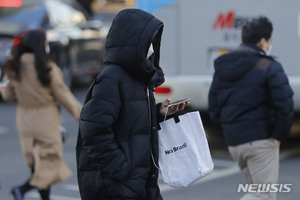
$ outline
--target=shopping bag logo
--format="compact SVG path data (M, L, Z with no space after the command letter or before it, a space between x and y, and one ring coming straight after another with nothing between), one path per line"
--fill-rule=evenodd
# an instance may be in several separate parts
M183 145L173 147L173 148L169 150L165 150L165 155L167 155L181 150L187 147L186 141Z

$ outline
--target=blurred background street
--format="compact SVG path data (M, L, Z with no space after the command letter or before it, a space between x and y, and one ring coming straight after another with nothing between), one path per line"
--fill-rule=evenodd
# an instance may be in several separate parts
M212 63L216 57L226 52L240 43L240 25L246 20L252 17L268 11L275 25L274 53L279 56L288 74L295 93L295 108L298 115L300 110L300 43L298 30L300 26L299 15L299 0L291 0L289 4L276 1L276 9L263 9L271 5L270 0L260 0L246 1L228 0L227 4L222 1L217 2L200 0L178 1L154 1L153 7L148 8L166 23L162 45L161 62L166 74L166 84L157 90L156 96L159 102L167 96L172 96L173 100L184 98L191 98L193 106L198 110L204 110L207 105L207 95L213 71ZM128 7L135 7L135 0L93 0L91 6L92 14L80 9L75 12L58 11L58 9L73 9L75 0L61 0L66 6L56 4L50 5L49 9L44 9L48 6L44 2L55 2L59 0L23 0L23 6L9 9L0 6L0 67L8 56L14 35L20 31L29 27L39 27L44 26L48 31L52 58L61 67L64 74L65 81L79 101L83 102L90 83L101 70L103 66L102 56L107 32L114 17L119 10ZM166 186L160 176L159 183L164 200L237 200L245 194L237 192L238 184L246 184L245 180L236 164L229 155L225 144L221 137L215 134L207 118L207 113L201 111L215 167L214 171L206 177L186 188L177 189ZM20 184L31 175L21 152L15 118L16 112L16 103L6 103L0 100L0 200L9 200L13 199L10 193L11 187ZM296 117L291 136L281 147L279 184L292 184L292 190L288 193L278 193L278 200L300 200L300 181L299 177L300 155L300 121ZM63 108L62 125L66 130L67 139L64 145L64 159L73 172L73 176L64 182L53 186L51 194L51 200L80 200L76 175L75 149L77 137L78 122ZM40 16L36 15L36 9L19 16L25 5L29 8L33 5L40 9ZM39 195L35 190L25 195L26 200L39 200ZM157 11L156 6L159 2L177 2L169 6ZM256 9L256 5L262 2L266 3L260 9ZM143 7L148 1L137 1ZM12 14L16 14L14 21L10 18ZM277 38L291 39L287 42ZM89 0L77 1L83 4ZM44 16L48 16L48 20L42 20ZM242 6L238 6L237 2L241 2ZM287 30L285 26L293 28ZM66 13L74 15L65 16ZM193 2L191 5L185 2ZM283 21L282 16L287 17Z

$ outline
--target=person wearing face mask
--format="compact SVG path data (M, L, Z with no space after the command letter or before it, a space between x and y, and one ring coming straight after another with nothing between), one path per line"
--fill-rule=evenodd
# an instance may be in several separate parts
M139 9L126 9L119 12L113 21L107 37L104 55L104 61L106 66L91 85L86 97L81 114L76 148L77 170L78 184L82 200L104 200L108 199L123 200L162 200L157 182L158 176L158 146L157 123L164 120L164 114L171 115L184 108L186 103L171 107L167 109L166 105L170 103L170 98L156 105L153 93L156 87L164 83L164 74L159 64L161 39L163 28L163 23L152 15Z
M293 92L290 86L289 81L282 67L282 65L269 55L272 43L271 35L273 30L272 24L267 17L259 17L245 24L242 30L242 44L229 52L217 58L214 62L215 71L209 94L209 111L211 120L218 131L223 135L231 155L237 162L246 179L249 184L269 184L269 188L278 182L279 162L279 147L281 142L288 136L292 122L293 116ZM276 199L276 192L271 192L268 190L261 192L246 193L242 198L244 200L266 199L271 200Z

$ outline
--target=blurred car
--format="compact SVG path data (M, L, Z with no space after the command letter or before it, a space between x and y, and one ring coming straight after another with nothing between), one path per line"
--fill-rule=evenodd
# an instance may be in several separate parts
M74 0L25 0L20 7L0 7L0 67L10 54L10 50L12 46L14 36L23 30L30 29L41 28L46 30L50 48L50 56L61 68L63 72L66 84L69 86L81 80L94 78L103 68L103 61L102 57L108 28L103 25L102 21L98 20L89 20L89 16L85 12L81 6Z

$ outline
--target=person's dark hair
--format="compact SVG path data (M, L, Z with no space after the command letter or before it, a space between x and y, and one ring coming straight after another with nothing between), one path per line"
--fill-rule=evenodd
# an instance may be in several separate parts
M33 53L35 57L35 66L37 74L39 80L43 86L49 86L50 82L51 82L50 73L49 73L51 69L48 65L49 58L45 50L46 36L45 31L41 30L31 30L22 32L15 36L14 42L12 50L12 59L7 61L7 69L11 69L14 73L14 77L16 80L20 80L20 60L21 56L25 53Z
M272 35L273 28L272 24L267 17L262 17L264 16L257 18L256 18L249 22L244 25L242 31L242 42L245 43L249 43L256 44L263 38L267 39L268 41L271 37L271 33Z

